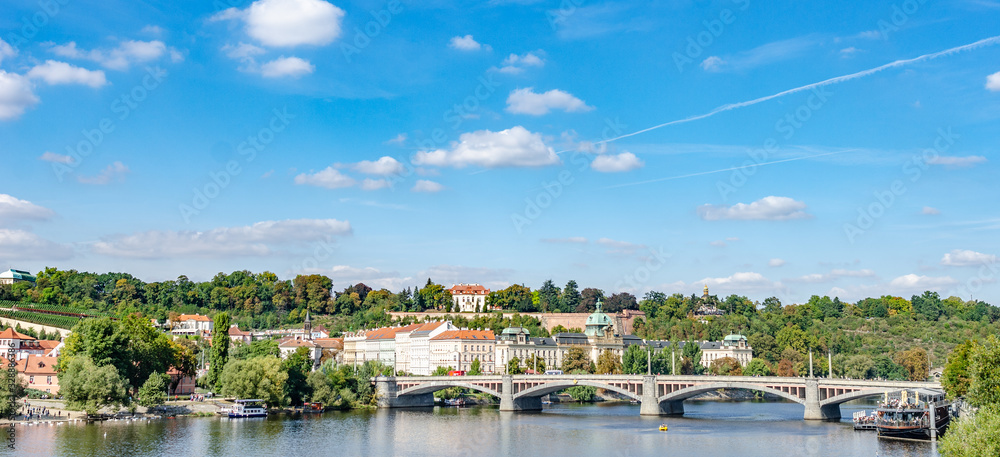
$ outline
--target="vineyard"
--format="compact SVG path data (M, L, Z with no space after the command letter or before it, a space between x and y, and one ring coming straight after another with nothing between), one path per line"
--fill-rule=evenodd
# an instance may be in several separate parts
M32 310L44 313L61 314L74 317L105 317L110 315L105 313L101 313L95 310L86 310L57 305L40 304L36 303L11 301L9 300L0 300L0 308L16 308L20 310Z
M0 309L0 317L4 317L21 321L65 329L70 329L80 321L80 318L75 317L52 314L6 309Z

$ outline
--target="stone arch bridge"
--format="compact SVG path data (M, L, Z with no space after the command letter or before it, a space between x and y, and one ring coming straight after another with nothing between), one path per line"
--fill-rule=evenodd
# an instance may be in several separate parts
M590 386L611 391L641 403L640 415L683 415L683 401L700 394L719 389L744 389L768 393L805 405L804 420L840 420L840 405L844 402L906 388L925 388L940 389L940 384L931 382L884 381L788 377L603 375L492 375L494 376L378 377L372 380L376 387L379 407L417 407L434 406L433 392L452 387L463 387L499 397L501 411L536 411L542 409L541 397L574 386Z

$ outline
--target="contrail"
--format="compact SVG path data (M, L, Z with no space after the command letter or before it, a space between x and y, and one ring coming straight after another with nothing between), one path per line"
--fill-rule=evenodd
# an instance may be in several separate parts
M689 174L648 180L607 186L602 189L611 189L651 183L704 175L755 167L781 163L819 157L839 154L849 152L858 151L858 148L850 149L799 157L766 162L720 169L711 171L699 172Z
M596 142L593 144L604 144L665 127L685 123L710 117L723 112L756 104L787 95L813 89L818 87L840 83L871 75L887 69L896 68L914 63L971 50L981 47L1000 43L1000 36L995 36L964 45L910 59L899 60L870 69L832 78L822 81L787 90L774 94L747 101L723 105L709 112L660 124L612 138ZM558 153L567 152L571 150L565 150Z

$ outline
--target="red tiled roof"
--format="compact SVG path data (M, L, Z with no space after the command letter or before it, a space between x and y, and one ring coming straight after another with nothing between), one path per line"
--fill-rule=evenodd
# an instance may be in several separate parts
M55 368L57 358L44 356L30 355L17 362L17 371L26 375L43 376L53 376L57 374Z
M454 339L476 341L495 341L495 334L490 330L455 330L451 331L447 331L431 339L434 340L449 340Z
M426 323L424 324L416 331L431 331L437 328L443 324L444 324L444 322L439 321L437 322Z
M12 328L8 328L1 332L0 333L0 339L13 339L32 340L36 340L33 337L17 332Z
M178 321L182 322L188 320L203 321L207 321L211 322L213 320L206 316L198 314L192 315L183 314L179 316Z
M317 345L311 341L307 340L296 339L292 339L279 344L279 347L316 347Z
M250 332L244 332L239 329L237 325L234 325L230 327L228 331L228 335L233 336L241 336L250 335Z
M53 349L58 346L62 342L55 340L39 340L38 342L39 346L43 348L44 349L49 350Z
M326 349L343 349L343 338L318 338L313 340L316 344Z
M458 285L454 285L450 290L453 295L485 295L490 293L490 290L481 285L477 284L460 284Z

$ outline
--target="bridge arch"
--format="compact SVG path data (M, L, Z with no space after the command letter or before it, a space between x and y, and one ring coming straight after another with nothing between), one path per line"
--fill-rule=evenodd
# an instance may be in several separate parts
M867 388L862 390L846 393L825 399L819 402L821 406L832 405L838 405L850 401L872 396L881 395L885 394L887 392L895 392L901 389L898 388Z
M501 393L491 389L471 383L450 381L437 381L435 382L430 382L410 387L397 392L396 395L401 397L402 396L426 394L435 392L449 388L458 387L474 390L500 398Z
M575 386L590 386L615 392L626 397L637 401L641 400L641 396L622 388L599 382L583 380L560 380L550 382L527 389L517 393L513 396L515 399L527 397L539 397Z
M659 397L658 403L682 401L706 392L722 389L741 389L758 391L775 395L800 404L805 404L805 399L782 391L757 384L741 382L717 382L713 383L703 384L696 385L675 391Z

